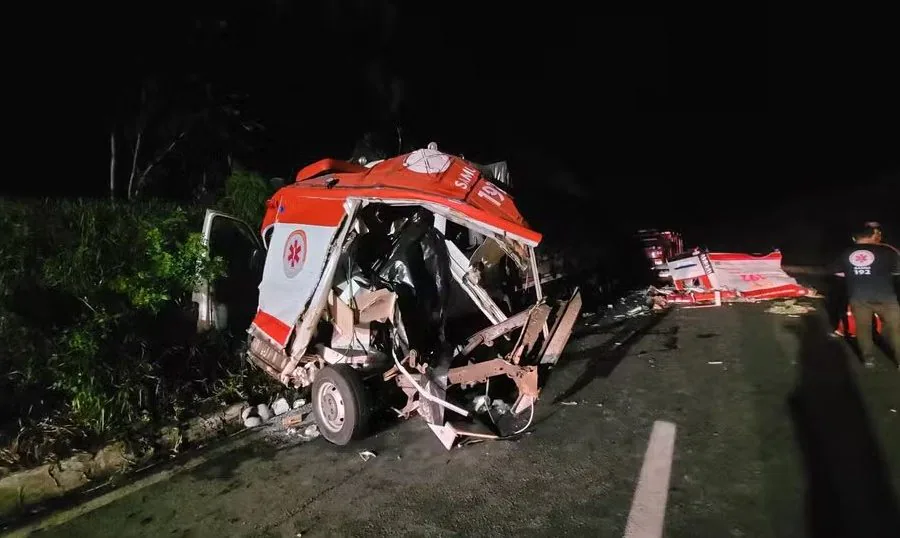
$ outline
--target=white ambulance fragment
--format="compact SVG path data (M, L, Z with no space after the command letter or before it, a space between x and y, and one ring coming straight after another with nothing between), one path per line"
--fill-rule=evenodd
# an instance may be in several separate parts
M668 262L668 270L676 291L665 298L671 303L699 303L719 301L778 299L813 295L815 291L800 284L781 268L782 254L776 251L763 255L736 253L714 253L695 250L675 257Z

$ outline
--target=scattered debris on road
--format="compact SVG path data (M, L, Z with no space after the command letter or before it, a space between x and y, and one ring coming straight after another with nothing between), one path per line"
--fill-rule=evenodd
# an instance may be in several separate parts
M789 299L774 304L767 309L766 312L776 314L794 316L806 314L816 310L813 306L809 305L799 304L793 299Z
M304 416L298 413L299 414L293 414L284 418L281 425L287 428L294 427L299 425L303 422Z
M366 462L373 458L377 457L377 455L374 451L365 450L358 453L361 459L365 462Z
M668 289L651 286L645 289L634 290L620 299L614 304L608 304L604 311L582 314L581 327L588 330L596 330L624 320L642 317L665 310L668 306L666 299L666 293L672 293Z
M293 409L276 419L262 425L263 437L268 443L277 447L284 447L312 441L321 435L312 412L311 406L307 404L297 409Z

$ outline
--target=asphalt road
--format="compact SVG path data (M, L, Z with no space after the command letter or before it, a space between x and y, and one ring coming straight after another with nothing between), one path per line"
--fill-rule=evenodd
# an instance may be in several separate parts
M677 428L665 527L667 537L710 537L897 536L900 520L897 496L900 480L900 374L885 356L874 371L861 369L845 343L827 337L829 329L821 311L797 318L763 312L767 305L744 304L705 309L680 309L650 320L631 344L613 348L606 333L576 339L544 391L531 433L516 441L486 442L446 451L419 420L403 423L353 446L338 448L320 440L279 450L265 442L230 454L169 481L152 486L40 535L68 537L377 536L622 536L654 420L672 421ZM357 452L368 449L379 455L365 463Z

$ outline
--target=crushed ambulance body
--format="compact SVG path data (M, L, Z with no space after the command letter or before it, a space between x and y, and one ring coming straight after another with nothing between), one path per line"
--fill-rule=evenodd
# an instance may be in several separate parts
M801 285L781 268L782 254L776 251L763 255L736 253L720 253L704 252L696 250L676 256L668 262L668 270L676 291L667 295L666 300L670 303L686 303L690 304L729 301L766 300L814 295L814 290Z
M313 410L323 437L339 446L364 435L375 402L395 393L403 404L393 408L403 417L419 414L448 449L460 435L493 436L462 430L450 423L486 410L501 436L520 433L531 423L543 376L561 355L581 308L580 291L558 301L542 296L535 249L542 235L529 227L508 192L489 179L481 166L430 147L365 166L327 158L301 169L294 183L280 189L269 199L259 239L266 250L258 288L258 306L249 328L248 360L285 385L300 388L310 387ZM216 314L210 298L197 294L202 316L208 325Z

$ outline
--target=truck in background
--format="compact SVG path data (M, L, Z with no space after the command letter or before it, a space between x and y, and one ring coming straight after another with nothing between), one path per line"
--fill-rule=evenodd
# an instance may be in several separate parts
M675 256L684 250L682 234L672 231L661 231L654 229L643 229L638 231L636 235L641 244L653 271L659 279L669 278L669 274L667 262Z

